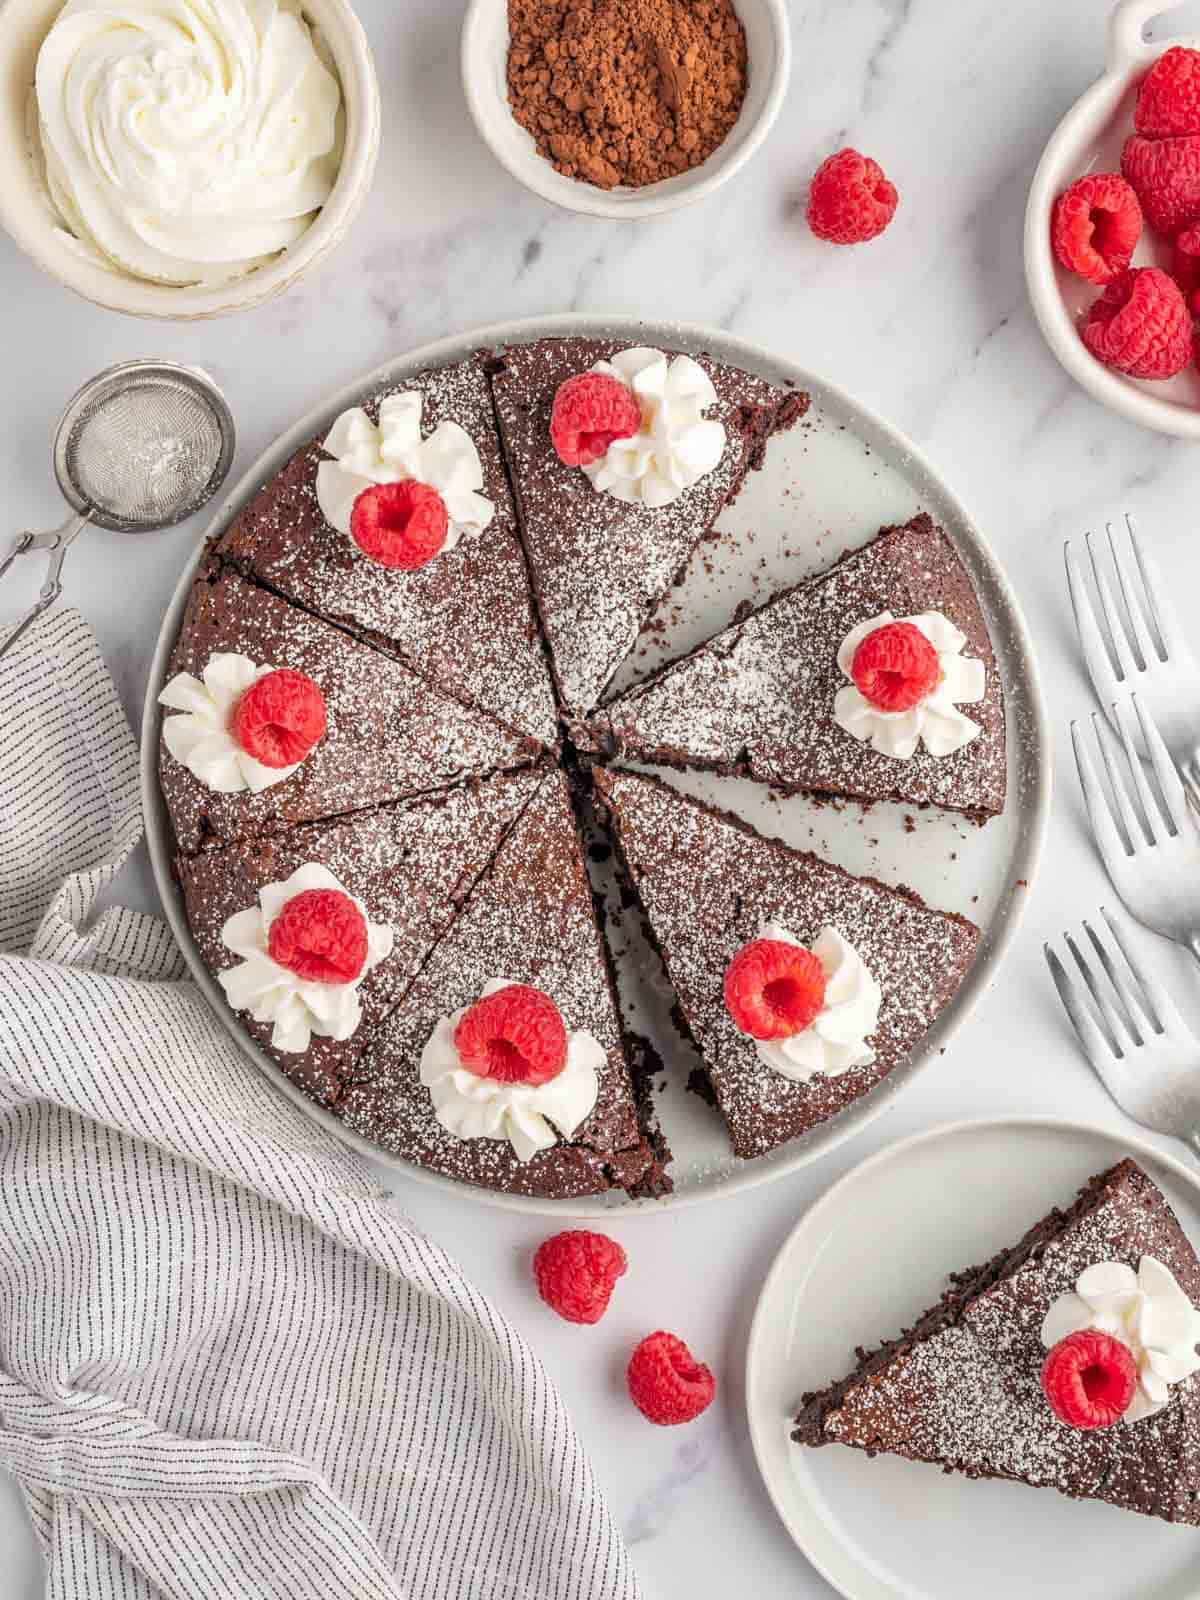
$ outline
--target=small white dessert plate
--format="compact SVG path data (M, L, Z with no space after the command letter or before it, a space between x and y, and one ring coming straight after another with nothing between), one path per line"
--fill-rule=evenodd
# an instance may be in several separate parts
M1053 1206L1067 1203L1087 1178L1131 1154L1161 1186L1193 1243L1200 1245L1200 1176L1137 1139L1070 1122L1020 1118L944 1125L884 1150L848 1173L810 1209L786 1241L767 1276L752 1323L747 1360L747 1402L752 1442L769 1494L794 1540L825 1578L850 1600L1060 1600L1195 1600L1200 1594L1200 1532L1022 1484L968 1479L926 1465L839 1448L804 1449L789 1441L789 1424L802 1392L824 1386L853 1367L855 1346L871 1347L901 1331L942 1294L949 1273L986 1259L1016 1239Z

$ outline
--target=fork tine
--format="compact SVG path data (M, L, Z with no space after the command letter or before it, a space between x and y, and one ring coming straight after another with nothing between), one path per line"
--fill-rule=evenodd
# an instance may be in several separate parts
M1141 580L1150 620L1158 637L1160 658L1165 660L1178 650L1181 636L1175 611L1165 594L1161 579L1154 561L1146 554L1138 537L1132 517L1126 513L1125 520L1130 545Z
M1156 845L1162 842L1164 824L1174 834L1173 819L1159 802L1150 785L1136 747L1135 732L1133 722L1134 716L1131 698L1113 703L1113 710L1130 773L1142 810L1151 844Z
M1071 736L1080 784L1093 833L1103 861L1111 877L1123 870L1130 853L1121 837L1098 777L1087 750L1078 722L1071 723Z
M1146 834L1130 798L1126 780L1118 772L1111 748L1110 739L1097 713L1093 713L1091 717L1094 736L1102 758L1111 788L1112 797L1124 828L1129 847L1129 854L1136 855L1146 842Z
M1113 1012L1122 1022L1136 1047L1141 1047L1153 1030L1140 997L1125 975L1119 971L1108 946L1093 926L1085 919L1083 927L1117 998L1112 1005Z
M1128 682L1137 670L1129 645L1126 631L1117 614L1113 593L1097 557L1092 534L1085 535L1092 573L1115 660L1115 675L1120 683Z
M1065 544L1064 553L1069 593L1078 633L1089 673L1102 698L1107 699L1116 680L1113 669L1111 655L1100 628L1074 547L1069 539Z
M1161 796L1177 835L1194 824L1183 782L1153 719L1138 696L1133 695L1131 704L1136 711L1145 747L1153 766Z
M1120 1020L1105 988L1097 979L1093 970L1072 934L1068 932L1064 936L1065 943L1073 958L1102 1025L1101 1031L1105 1032L1111 1049L1119 1057L1124 1059L1126 1052L1124 1043L1129 1031L1122 1028Z
M1120 1103L1120 1089L1125 1080L1127 1069L1117 1056L1088 1012L1076 986L1053 947L1047 942L1044 946L1044 953L1055 987L1085 1055L1113 1099Z
M1179 1013L1165 988L1148 974L1144 967L1134 959L1130 947L1120 926L1106 907L1101 906L1100 912L1126 966L1140 987L1145 1010L1155 1032L1162 1033L1183 1023Z
M1127 618L1133 635L1134 653L1144 671L1157 661L1157 653L1147 625L1140 576L1123 547L1119 546L1112 523L1106 525L1109 548Z

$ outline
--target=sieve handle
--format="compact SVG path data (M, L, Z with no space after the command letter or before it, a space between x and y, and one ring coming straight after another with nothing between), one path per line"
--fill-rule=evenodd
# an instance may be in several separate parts
M4 576L19 555L44 549L49 552L46 576L36 601L29 611L8 634L0 645L0 658L8 653L38 617L52 606L62 593L61 573L66 551L76 536L89 521L86 513L71 516L60 528L40 533L26 532L17 535L0 565L0 579Z

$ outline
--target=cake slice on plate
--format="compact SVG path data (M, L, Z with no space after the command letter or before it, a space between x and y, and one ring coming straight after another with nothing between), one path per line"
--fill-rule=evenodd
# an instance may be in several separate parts
M1090 1180L1067 1211L1053 1210L1012 1247L954 1277L946 1294L907 1331L860 1358L850 1374L804 1400L792 1438L805 1445L843 1444L873 1454L888 1452L977 1478L1006 1478L1174 1521L1200 1526L1200 1262L1163 1194L1141 1168L1128 1158Z
M475 359L417 373L393 389L341 414L326 433L304 446L248 504L217 544L219 554L290 600L389 649L448 693L548 745L557 739L556 712L482 361Z
M457 701L408 668L212 561L195 581L168 670L159 761L161 784L180 853L191 854L211 844L259 837L305 821L333 817L452 784L465 776L529 765L542 748L489 716Z
M380 1032L338 1108L347 1127L411 1162L457 1180L507 1192L548 1197L581 1196L619 1186L636 1193L663 1186L656 1152L644 1135L622 1041L622 1030L606 951L599 932L565 777L558 771L548 775L467 904Z
M251 1037L314 1099L329 1104L337 1098L379 1025L465 902L511 827L543 782L543 773L530 771L495 777L339 820L301 825L275 837L215 848L176 862L191 929L205 964L218 979Z
M614 701L592 723L598 746L637 761L747 776L788 792L815 791L866 801L886 799L947 807L983 820L1003 810L1006 784L1005 718L1001 683L985 620L972 581L949 538L923 513L904 525L888 528L823 574L801 582Z
M980 931L963 917L929 908L915 894L851 874L818 857L763 836L738 818L685 795L657 779L617 770L593 772L598 798L612 825L621 865L638 897L739 1157L759 1156L842 1110L873 1088L906 1058L952 998L975 955Z
M562 703L574 715L594 708L651 612L752 467L760 466L770 436L795 422L808 407L808 397L707 358L624 346L611 340L547 338L505 348L492 379L497 414L517 501L536 596Z

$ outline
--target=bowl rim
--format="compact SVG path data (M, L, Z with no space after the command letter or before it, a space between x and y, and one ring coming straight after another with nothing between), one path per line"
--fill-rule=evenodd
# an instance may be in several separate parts
M360 1155L418 1184L495 1209L581 1219L658 1215L708 1203L784 1179L850 1140L889 1109L897 1093L928 1068L965 1024L1012 948L1043 856L1051 811L1053 760L1048 708L1029 627L1007 571L952 486L914 441L839 385L754 341L700 324L639 319L629 315L567 312L495 323L447 336L393 356L328 394L274 440L231 487L227 485L184 567L163 616L147 679L140 730L139 783L148 851L164 914L194 980L232 1043L308 1118ZM1015 887L985 931L978 955L950 1002L896 1073L886 1093L868 1095L824 1126L820 1138L780 1148L785 1153L744 1164L716 1185L683 1189L663 1199L629 1199L601 1195L549 1200L472 1186L409 1162L355 1133L293 1084L247 1034L198 954L172 870L169 830L158 774L161 708L158 701L195 574L211 538L224 530L242 507L303 443L320 433L332 417L370 392L414 372L491 346L573 335L628 338L633 344L662 339L683 350L704 350L780 381L789 379L854 417L882 446L900 453L949 511L979 582L1006 616L1012 659L1020 663L1023 680L1018 705L1010 699L1010 715L1020 715L1027 754L1024 775L1010 789L1010 804L1020 792L1025 810L1013 857Z
M95 265L56 241L56 230L49 209L24 191L16 193L0 182L0 225L22 252L52 279L95 306L132 316L167 321L196 321L250 309L278 296L329 255L349 230L371 187L378 155L382 114L378 80L367 36L350 0L305 0L304 9L321 10L320 24L336 62L347 116L342 160L328 200L300 239L273 261L240 278L206 288L157 284ZM7 94L18 92L13 68L28 45L18 37L19 27L11 12L21 5L41 30L38 45L61 8L62 0L3 0L4 31L0 32L0 79ZM29 161L28 153L22 149L17 158Z
M785 0L757 0L769 19L775 42L773 70L759 116L734 151L721 159L722 144L703 165L677 177L686 180L669 194L661 191L667 179L639 190L620 190L621 199L610 199L610 193L581 181L565 179L539 154L527 165L512 161L492 131L492 110L495 103L481 88L487 76L476 69L484 52L483 29L502 0L469 0L461 31L460 58L464 95L477 132L494 157L518 183L559 209L583 215L626 221L668 213L706 198L742 168L761 146L778 117L786 95L792 67L792 42ZM510 116L506 102L501 109Z
M1116 105L1151 61L1176 44L1200 49L1200 35L1180 34L1149 42L1141 36L1145 21L1172 6L1164 0L1119 0L1110 17L1105 72L1079 97L1060 120L1042 152L1030 186L1025 213L1023 252L1027 290L1036 321L1047 343L1063 369L1093 397L1109 409L1158 432L1185 439L1200 439L1200 407L1161 397L1138 386L1136 382L1106 367L1086 349L1060 290L1050 236L1051 211L1064 180L1063 167L1101 118L1102 110Z

